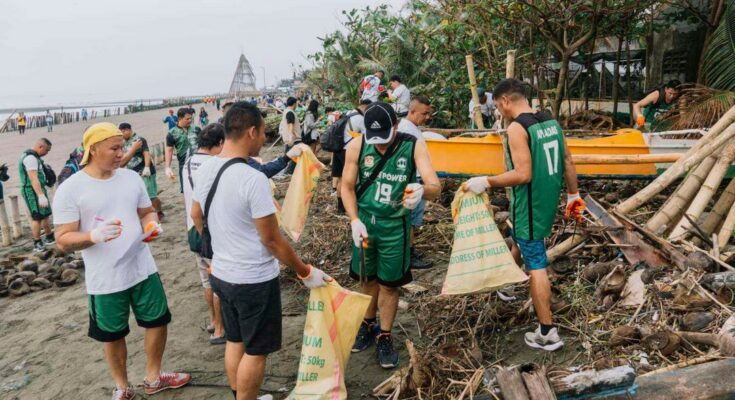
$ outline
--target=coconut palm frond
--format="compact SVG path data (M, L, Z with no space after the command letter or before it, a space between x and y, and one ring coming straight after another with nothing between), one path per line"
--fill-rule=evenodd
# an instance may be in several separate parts
M709 86L723 90L735 91L735 3L730 2L726 9L719 26L713 34L711 42L706 50L703 65L703 70L705 81Z
M735 92L729 91L717 90L709 87L698 85L688 85L682 89L681 95L675 107L673 108L663 116L661 125L669 129L679 130L680 129L696 129L709 127L715 124L729 109L735 105Z

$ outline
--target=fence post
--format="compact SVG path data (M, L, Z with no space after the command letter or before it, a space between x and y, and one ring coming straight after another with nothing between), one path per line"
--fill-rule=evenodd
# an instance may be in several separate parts
M12 244L11 235L11 230L6 209L4 200L0 200L0 229L2 236L2 245L6 247Z
M17 194L9 196L11 202L11 206L12 224L13 222L12 231L12 239L19 239L22 235L22 224Z

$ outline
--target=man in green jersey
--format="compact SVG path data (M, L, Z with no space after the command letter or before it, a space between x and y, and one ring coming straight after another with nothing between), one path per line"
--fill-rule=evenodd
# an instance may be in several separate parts
M171 167L174 150L175 149L179 167L179 174L180 190L183 194L182 173L182 168L187 158L197 147L197 136L200 129L191 124L194 111L189 107L182 107L177 112L178 121L176 126L169 131L166 137L165 158L165 173L169 180L174 181L175 177Z
M351 221L353 244L350 274L352 278L361 281L363 293L373 297L352 350L358 352L367 349L372 343L376 342L378 363L384 368L393 368L398 365L398 355L394 349L391 331L399 300L399 287L412 281L410 266L410 246L411 230L410 211L418 205L421 199L434 199L442 190L437 176L431 165L426 144L412 136L398 131L398 119L392 107L387 104L380 102L369 105L364 114L365 132L362 139L351 141L347 148L341 191L345 209ZM421 174L423 185L416 182L416 172ZM376 309L380 310L380 323L379 328L376 318Z
M45 250L45 244L54 244L54 234L51 229L49 219L52 213L47 194L47 182L46 169L42 158L50 152L52 144L47 138L41 138L34 144L33 148L24 151L19 162L18 168L20 180L20 189L29 211L31 231L34 242L34 252L41 252ZM41 236L41 228L45 231L45 237Z
M511 187L511 218L513 225L514 244L512 251L518 265L524 264L530 276L530 290L533 303L540 325L534 332L525 333L525 342L532 347L552 351L562 347L563 343L553 324L550 306L551 290L546 268L547 262L544 239L550 235L557 209L557 201L562 185L562 178L566 181L568 193L567 202L567 218L573 212L579 221L585 205L578 192L576 171L559 123L544 112L536 112L530 106L526 97L523 83L514 79L505 79L494 88L493 97L496 107L504 117L513 121L508 128L508 142L506 153L507 172L491 177L484 176L471 178L464 185L465 189L479 194L492 187Z
M152 204L158 215L160 222L163 216L161 201L158 197L158 189L156 177L156 170L151 158L149 147L147 140L133 131L129 123L125 122L118 125L118 129L120 130L125 141L123 147L124 155L121 163L121 167L126 167L134 171L140 175L145 185L147 192Z
M645 124L654 125L659 117L671 108L680 95L679 89L681 82L677 80L671 80L662 87L651 92L633 106L634 114L636 118L636 125L641 118L638 116L643 116ZM642 128L640 125L638 128Z

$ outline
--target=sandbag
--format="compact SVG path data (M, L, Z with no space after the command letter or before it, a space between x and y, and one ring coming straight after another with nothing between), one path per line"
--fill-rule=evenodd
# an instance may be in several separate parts
M319 179L320 171L325 167L316 157L309 147L305 146L302 153L298 158L296 167L292 175L291 180L284 201L281 212L281 226L292 240L298 242L304 229L312 197L316 191Z
M486 193L478 195L469 191L465 192L460 188L457 192L451 206L455 227L455 231L451 255L447 274L441 293L442 295L475 293L496 290L509 285L525 281L529 278L516 264L494 220L493 213L488 209L489 199Z
M345 370L355 338L371 300L370 296L350 291L341 287L335 280L323 287L311 290L309 300L296 385L288 399L338 400L348 398L344 382Z

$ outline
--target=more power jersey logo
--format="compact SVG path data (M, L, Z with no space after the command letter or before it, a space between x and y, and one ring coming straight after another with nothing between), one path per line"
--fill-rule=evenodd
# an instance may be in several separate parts
M369 155L370 156L366 156L364 160L364 165L369 168L373 166L374 164L374 157Z
M396 161L396 165L397 169L402 170L406 170L407 166L407 160L405 157L401 157Z

